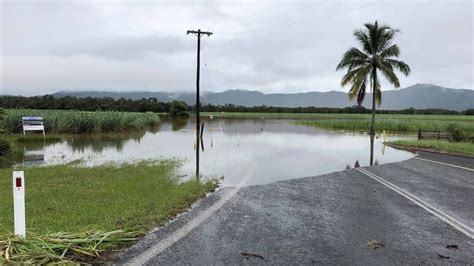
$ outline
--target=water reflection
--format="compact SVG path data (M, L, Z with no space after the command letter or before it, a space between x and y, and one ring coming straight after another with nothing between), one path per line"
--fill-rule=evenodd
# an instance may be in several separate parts
M89 149L96 153L100 153L105 150L103 149L114 148L116 151L121 152L125 143L133 142L134 143L139 144L146 132L145 131L141 132L130 132L122 134L107 134L85 135L79 135L74 137L66 138L66 142L69 147L75 152L84 152Z
M177 131L187 127L187 123L188 125L189 118L185 117L173 118L166 116L162 116L166 123L171 123L172 126L171 127L173 131Z
M23 158L22 158L24 163L28 165L31 165L42 164L44 160L46 143L44 142L33 142L31 143L25 143L23 149L24 149Z
M347 167L365 166L370 164L370 146L367 140L369 136L361 134L330 132L308 127L292 125L291 121L282 120L203 118L205 124L200 144L201 154L200 167L202 175L215 177L224 176L224 185L235 185L246 175L251 165L256 164L257 166L249 184L258 184L298 177L316 175L343 170ZM172 119L164 116L160 129L115 135L73 137L60 142L47 144L43 147L31 148L31 151L43 151L43 164L56 164L81 159L85 165L95 165L113 162L121 163L145 160L166 159L171 157L185 159L181 173L191 178L195 176L195 148L198 148L195 142L195 124L193 119ZM413 154L397 150L388 147L384 148L381 139L374 139L373 157L379 164L409 159Z

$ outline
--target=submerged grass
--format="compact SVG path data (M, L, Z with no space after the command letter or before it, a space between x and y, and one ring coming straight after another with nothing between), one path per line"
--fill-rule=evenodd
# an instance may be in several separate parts
M74 133L72 134L85 133L116 132L132 129L142 129L149 126L156 126L159 122L159 118L157 114L149 113L115 112L92 112L76 111L54 110L11 109L4 111L3 127L6 133L17 133L22 132L22 125L21 116L43 116L46 133Z
M158 162L146 162L116 166L109 165L86 168L72 164L56 166L25 168L27 235L27 240L45 241L58 232L67 232L62 236L72 236L72 239L82 239L79 234L90 234L85 232L95 232L102 235L119 230L131 235L117 234L111 234L119 239L137 236L156 226L163 224L187 208L194 202L216 188L216 182L212 180L202 181L193 179L186 181L180 180L176 170L180 165L179 161L170 160ZM5 249L5 241L10 241L13 228L12 168L0 169L0 223L0 244ZM15 245L25 245L26 250L33 244L15 241ZM109 245L96 251L100 254L104 250L110 250ZM72 257L81 261L85 258L73 254ZM61 248L54 252L55 256L65 250ZM76 242L72 241L72 247L76 247ZM122 241L111 240L109 243Z
M397 140L399 141L388 142L391 144L408 148L420 148L446 152L451 153L449 152L460 153L470 155L474 155L474 143L470 142L452 142L444 140Z

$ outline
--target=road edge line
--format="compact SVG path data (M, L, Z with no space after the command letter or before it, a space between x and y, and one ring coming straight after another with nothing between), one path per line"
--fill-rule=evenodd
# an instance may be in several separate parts
M252 175L257 167L255 163L245 177L240 183L211 206L189 221L184 225L167 236L154 245L150 247L146 250L133 258L124 264L131 265L143 265L162 252L184 237L193 230L200 225L209 218L218 210L229 200L238 193Z
M474 230L460 222L459 221L438 209L430 205L417 197L406 191L378 176L372 173L365 169L357 168L358 171L373 179L391 189L412 202L421 207L432 214L459 231L470 238L474 240Z
M453 167L470 171L473 171L474 173L474 169L457 165L441 162L427 159L418 157L417 156L413 158L415 159L425 161L442 165L450 166Z

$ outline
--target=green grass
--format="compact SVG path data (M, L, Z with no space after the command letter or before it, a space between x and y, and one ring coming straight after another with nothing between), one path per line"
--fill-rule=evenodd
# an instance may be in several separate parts
M216 187L215 181L208 181L202 182L195 180L181 182L175 173L180 162L174 161L165 161L157 163L145 162L133 165L103 166L88 168L79 167L75 165L67 165L27 168L25 170L27 231L42 235L58 232L84 232L92 230L110 231L119 229L143 232L167 221L190 206L194 202ZM0 169L0 235L13 232L12 175L13 168Z
M270 119L294 119L296 124L334 130L359 131L368 131L370 127L371 114L322 114L316 113L312 114L278 113L203 113L203 116L213 115L218 116L241 118ZM431 132L447 132L448 126L453 123L459 126L460 130L467 132L474 132L474 116L456 115L411 115L389 114L376 114L376 128L378 131L385 130L392 132L416 132L419 130Z
M470 155L474 155L474 143L468 142L452 142L444 140L399 140L395 141L389 143L392 144L409 148L419 148L430 149L445 152L452 152L466 154Z
M85 133L118 132L125 130L142 129L149 126L156 126L159 122L159 118L157 114L149 113L115 112L92 112L74 111L52 110L11 109L4 111L4 118L0 127L4 129L6 133L17 133L22 132L22 124L21 117L34 115L44 117L45 129L47 133L74 133L72 134Z

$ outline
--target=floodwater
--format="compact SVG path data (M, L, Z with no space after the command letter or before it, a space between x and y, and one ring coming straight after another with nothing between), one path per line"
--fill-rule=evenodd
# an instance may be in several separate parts
M271 120L222 118L214 117L214 119L204 118L205 124L203 136L203 145L200 152L200 174L209 177L224 177L222 182L223 186L234 186L250 175L246 185L263 184L275 181L308 176L313 176L343 170L347 167L354 167L356 161L362 166L368 165L370 156L370 137L366 134L332 132L314 128L295 125L289 120ZM26 154L24 164L39 164L44 165L61 164L77 160L88 166L110 163L132 163L137 161L176 158L183 160L183 165L180 171L183 177L193 178L195 174L195 124L193 118L176 120L164 117L159 128L152 130L127 134L112 138L105 136L100 138L83 136L72 137L61 142L41 144L25 143ZM388 147L382 144L382 137L375 139L374 161L379 164L401 161L411 158L414 154ZM389 136L388 140L412 137L406 136Z

